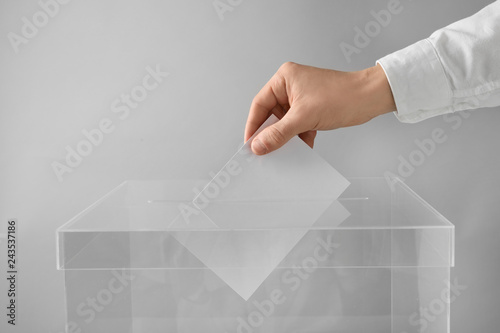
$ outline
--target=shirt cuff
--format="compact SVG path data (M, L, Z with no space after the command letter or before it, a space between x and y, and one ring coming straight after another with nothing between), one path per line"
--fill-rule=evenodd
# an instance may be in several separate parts
M431 117L446 113L453 112L452 101L452 91L447 77L438 55L433 45L428 39L424 39L403 49L388 55L378 60L376 63L381 65L388 79L394 97L397 110L395 113L396 117L402 122L409 123L415 123Z

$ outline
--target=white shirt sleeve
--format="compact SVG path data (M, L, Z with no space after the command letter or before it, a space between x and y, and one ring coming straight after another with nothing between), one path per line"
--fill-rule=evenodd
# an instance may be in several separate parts
M395 114L401 122L414 123L435 116L456 111L486 107L492 107L500 105L500 0L491 4L472 16L454 23L433 33L430 37L386 56L377 61L384 69L394 96L397 110Z

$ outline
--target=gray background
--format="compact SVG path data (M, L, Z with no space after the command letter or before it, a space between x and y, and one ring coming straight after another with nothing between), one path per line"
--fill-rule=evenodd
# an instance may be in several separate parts
M378 58L428 36L435 30L474 13L491 0L401 0L404 9L349 63L340 52L340 42L353 43L355 25L362 27L371 20L370 11L387 8L387 0L297 1L243 1L220 20L210 0L184 1L74 1L61 7L59 13L15 54L6 35L10 32L21 34L22 16L30 17L41 9L36 1L0 0L0 217L3 234L7 218L16 217L20 225L18 324L14 332L63 332L63 273L56 270L55 249L55 229L126 179L163 178L207 178L208 172L218 170L242 142L245 122L251 99L283 62L289 61L342 70L358 70L373 65ZM495 108L465 113L446 119L438 117L413 125L400 123L391 113L361 126L320 133L315 150L346 176L381 176L388 171L397 174L401 157L407 159L417 148L414 141L429 138L434 128L442 128L448 137L405 181L419 194L456 225L456 265L452 275L467 288L452 305L452 332L495 332L500 326L500 263L498 259L500 164L498 154L500 109ZM102 118L111 118L115 127L80 165L60 183L52 170L51 162L64 162L67 144L74 148L83 137L81 130L95 128ZM123 121L110 108L111 101L141 82L146 67L157 65L171 74ZM3 277L0 284L3 305L6 287ZM1 332L7 329L2 309ZM1 267L5 272L5 262L2 258Z

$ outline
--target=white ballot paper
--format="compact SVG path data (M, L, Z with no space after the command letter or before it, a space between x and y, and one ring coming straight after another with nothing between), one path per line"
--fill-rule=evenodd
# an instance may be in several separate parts
M296 136L281 148L264 156L258 156L252 153L250 146L253 137L245 143L242 147L198 194L193 201L187 219L185 214L172 221L170 227L176 229L173 236L237 293L247 301L270 274L304 236L323 213L341 194L350 185L346 179L298 137ZM273 114L256 133L279 120ZM207 229L203 232L194 231Z

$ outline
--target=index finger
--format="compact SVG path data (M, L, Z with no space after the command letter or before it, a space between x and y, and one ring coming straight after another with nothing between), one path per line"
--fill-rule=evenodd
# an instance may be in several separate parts
M278 71L266 84L253 99L250 109L245 129L245 136L244 141L246 142L257 130L265 121L276 106L283 105L288 104L288 98L286 90L286 80Z

